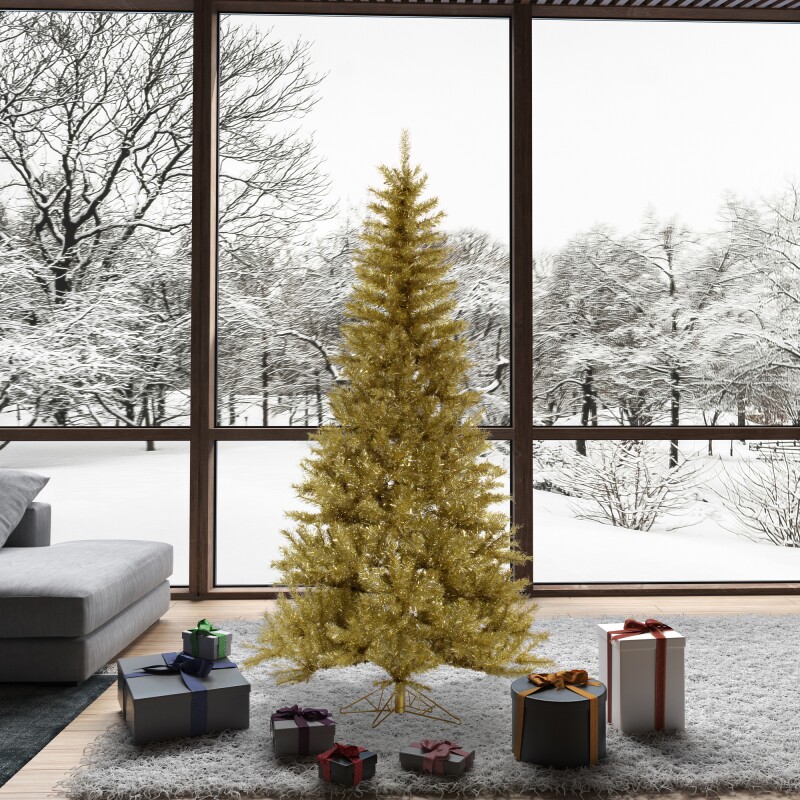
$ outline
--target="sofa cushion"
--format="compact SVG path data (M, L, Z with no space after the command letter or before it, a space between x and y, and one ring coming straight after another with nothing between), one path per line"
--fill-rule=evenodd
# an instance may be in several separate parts
M161 542L122 540L86 540L64 543L42 548L0 548L0 638L25 637L70 637L87 635L145 595L169 577L172 572L172 546Z
M0 549L4 545L25 514L26 509L48 482L49 478L27 471L12 469L0 469Z

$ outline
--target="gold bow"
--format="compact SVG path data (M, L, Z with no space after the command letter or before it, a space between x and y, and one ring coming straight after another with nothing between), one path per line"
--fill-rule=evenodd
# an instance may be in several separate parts
M599 760L598 719L598 709L597 696L579 687L584 686L602 686L599 682L590 680L587 671L582 669L560 671L553 673L533 673L528 676L528 680L533 684L533 688L525 690L517 694L516 724L514 734L514 754L517 761L521 760L521 749L524 724L525 697L542 689L551 688L558 690L568 689L588 699L589 703L590 765L596 765Z
M528 680L539 688L551 686L557 689L563 689L572 686L581 686L589 684L589 680L588 671L581 669L559 671L555 673L535 673L528 675Z

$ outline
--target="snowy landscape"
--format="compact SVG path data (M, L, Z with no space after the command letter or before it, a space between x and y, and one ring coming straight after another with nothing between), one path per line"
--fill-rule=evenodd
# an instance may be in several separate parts
M726 426L800 425L800 188L800 140L771 134L800 127L800 108L789 102L797 50L785 26L535 20L534 35L534 422L540 426L583 425L588 439L535 444L534 575L537 582L760 581L800 579L800 452L792 427L777 448L724 439ZM226 426L310 426L330 421L326 393L341 379L336 360L369 186L378 181L377 164L394 159L401 128L410 128L414 158L421 162L441 203L457 300L473 359L468 385L480 391L486 425L510 425L510 324L508 36L507 21L234 15L221 20L217 422ZM0 96L14 98L0 108L0 426L164 427L188 424L191 310L191 17L179 14L1 12ZM188 583L188 443L0 442L0 466L33 469L52 477L40 499L54 504L54 542L77 538L152 538L176 546L175 584ZM279 579L271 569L307 443L223 442L218 446L216 580L219 585L262 585ZM663 426L665 441L652 444L591 441L592 427ZM707 425L713 442L679 440L684 425ZM738 116L730 134L729 110L747 105L754 113ZM771 141L744 158L739 143ZM744 45L760 55L757 63L736 58ZM431 83L431 75L450 75L447 93ZM608 49L629 55L609 64ZM407 59L409 43L426 58ZM493 457L508 463L498 443ZM604 136L586 137L587 124Z
M715 455L707 456L707 443L681 443L682 453L694 453L701 463L696 487L691 491L686 508L660 517L649 531L631 530L578 516L593 504L551 491L534 491L534 573L536 582L795 581L800 573L800 549L775 546L750 534L724 502L724 480L744 463L756 461L758 452L736 442L730 457L730 441L714 441ZM155 452L146 452L144 443L72 443L28 442L14 444L0 452L0 466L38 470L52 479L39 498L53 505L53 542L84 538L143 538L170 542L175 547L174 585L188 583L188 443L160 442ZM262 585L277 582L280 576L269 566L283 542L280 532L286 525L285 512L299 507L291 485L300 478L300 461L309 451L304 442L223 442L218 447L217 522L217 583L221 585ZM537 459L534 476L537 483L553 473ZM574 449L574 443L539 443L551 450ZM496 445L493 460L507 468L508 458Z
M800 549L796 542L786 547L777 546L742 513L747 501L737 494L738 485L755 486L752 470L769 470L770 460L749 447L753 444L725 441L712 441L713 456L708 454L708 442L680 442L681 463L689 466L679 495L667 495L667 501L648 531L613 525L600 508L607 503L611 484L590 486L584 475L579 482L567 468L554 466L554 461L576 452L574 442L539 442L535 448L534 486L550 480L558 491L534 490L534 580L547 583L594 582L657 582L796 581L800 572ZM779 499L796 514L800 482L800 462L790 461L788 470L780 467L786 490ZM670 475L667 465L669 442L655 442L652 449L659 462L653 466L656 476ZM766 502L755 510L758 519L765 520L775 509ZM631 494L622 496L618 505L623 507L635 489L634 479L621 484ZM604 442L587 442L590 458L593 450L605 446ZM656 480L648 485L651 499L659 493ZM786 527L800 535L796 517ZM583 493L583 497L569 497L560 491ZM655 503L638 503L638 509ZM606 462L604 476L611 474ZM613 442L609 449L624 443Z
M145 442L13 442L0 451L0 468L29 469L51 478L37 499L52 505L52 543L82 539L143 539L169 542L174 548L173 585L189 585L189 442L159 442L155 452L146 452Z

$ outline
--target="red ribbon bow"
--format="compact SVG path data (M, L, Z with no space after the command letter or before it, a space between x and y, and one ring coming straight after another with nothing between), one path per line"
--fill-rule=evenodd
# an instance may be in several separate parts
M338 757L345 758L349 760L354 766L354 772L352 785L356 785L361 782L363 775L363 763L360 757L360 753L365 752L366 748L353 745L347 745L336 742L333 748L317 756L317 761L320 762L323 780L327 782L331 782L331 760Z
M612 654L611 645L612 641L648 633L652 634L656 641L655 707L654 712L654 730L663 730L665 726L666 657L666 638L663 631L673 631L671 627L653 618L648 618L642 623L630 618L625 620L622 630L607 631L607 710L608 723L612 721Z
M626 619L622 630L613 632L615 639L624 638L628 636L639 635L650 632L657 636L661 631L673 630L671 627L653 618L647 618L644 623L631 619ZM662 634L661 638L665 638Z
M423 772L433 774L444 775L445 769L445 764L451 752L467 758L467 769L470 765L471 753L461 749L461 745L447 740L437 740L425 739L420 742L413 742L410 746L423 750Z

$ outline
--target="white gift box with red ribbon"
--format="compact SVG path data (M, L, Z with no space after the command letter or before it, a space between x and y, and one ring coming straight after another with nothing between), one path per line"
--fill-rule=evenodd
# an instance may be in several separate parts
M634 734L657 730L681 730L685 728L685 636L656 620L647 620L643 623L627 620L624 622L598 625L599 664L599 680L607 686L607 721L622 732Z

